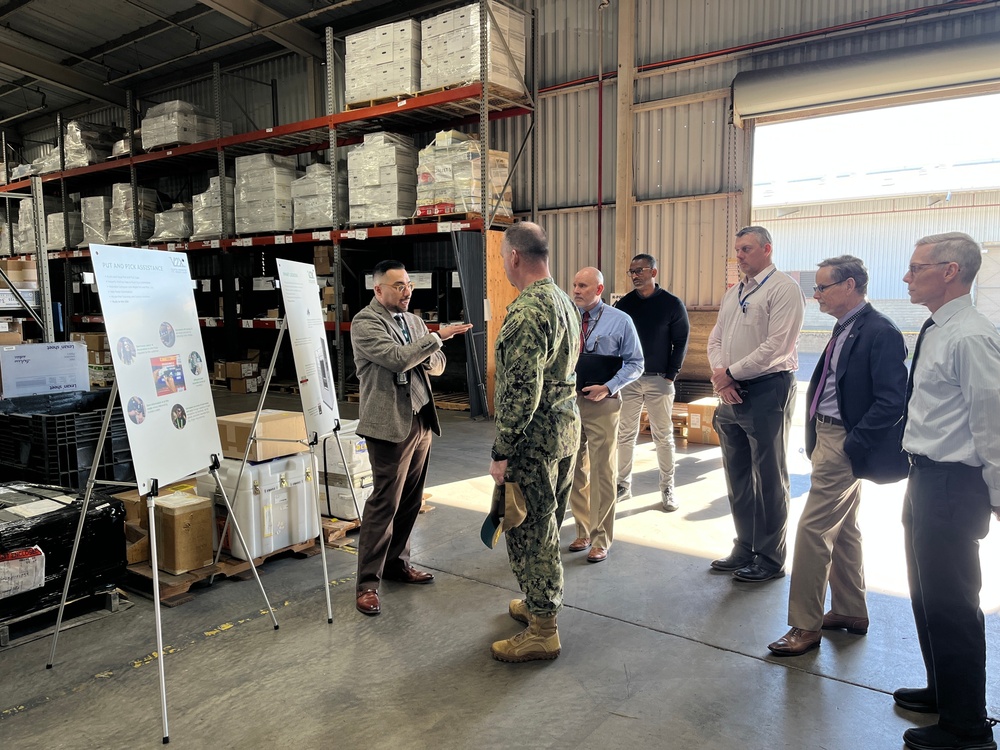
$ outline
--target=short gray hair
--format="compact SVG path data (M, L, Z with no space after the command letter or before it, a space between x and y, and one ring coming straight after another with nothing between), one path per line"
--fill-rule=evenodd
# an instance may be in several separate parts
M850 278L854 279L855 287L860 294L866 295L869 278L869 274L862 260L852 255L844 255L824 260L817 264L819 268L829 267L834 277L833 281L838 283Z
M773 240L768 230L759 226L748 226L739 230L736 235L736 239L742 237L748 234L752 234L758 239L758 244L762 246L767 245L773 245Z
M916 242L916 246L934 245L930 255L935 262L955 262L960 266L959 281L970 286L975 279L982 265L982 250L978 243L969 235L961 232L951 232L926 236Z

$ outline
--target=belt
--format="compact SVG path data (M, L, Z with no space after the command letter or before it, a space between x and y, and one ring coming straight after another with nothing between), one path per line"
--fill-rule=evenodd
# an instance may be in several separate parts
M844 424L842 420L826 415L817 412L815 415L815 419L819 422L821 422L839 427L843 427Z
M666 377L666 373L658 372L644 371L642 375L644 377Z
M930 468L936 467L946 469L963 469L973 471L981 471L983 467L970 465L960 462L944 462L936 461L925 456L918 454L907 453L908 460L910 465L915 467Z
M771 373L767 374L740 382L745 385L754 385L775 378L790 375L792 371L780 371L782 372Z

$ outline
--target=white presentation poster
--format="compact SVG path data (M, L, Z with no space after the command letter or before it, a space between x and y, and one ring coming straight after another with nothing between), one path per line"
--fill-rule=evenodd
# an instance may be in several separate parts
M91 245L91 254L121 402L126 413L125 421L140 494L148 494L152 478L162 486L208 468L213 454L221 457L222 452L210 382L211 370L207 363L193 293L190 270L186 254L145 249Z
M12 345L0 348L0 379L2 383L2 394L4 398L90 390L87 347L83 342L57 342L49 343Z
M291 342L303 412L309 438L315 433L321 437L333 433L339 414L329 348L314 265L278 259L277 264L288 334Z

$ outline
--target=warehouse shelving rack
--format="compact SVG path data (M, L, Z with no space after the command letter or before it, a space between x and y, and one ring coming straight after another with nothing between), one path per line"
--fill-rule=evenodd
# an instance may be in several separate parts
M479 364L485 361L485 313L477 300L487 298L485 262L487 232L494 226L495 205L480 217L441 217L441 221L348 228L338 213L338 162L336 149L361 142L365 133L384 131L407 133L431 132L437 128L477 125L484 155L490 148L489 122L510 117L530 117L530 123L511 163L511 174L518 168L527 149L530 162L529 187L532 219L537 215L537 138L533 138L538 87L536 74L537 42L534 11L526 13L529 26L525 91L520 95L490 84L488 26L493 15L488 0L480 0L480 80L358 109L345 109L333 29L326 29L326 52L327 115L229 136L222 136L222 75L218 64L213 66L213 102L217 137L205 141L140 153L135 141L137 105L132 91L127 94L126 127L131 144L130 153L100 163L51 173L0 185L0 195L39 194L45 185L58 180L64 207L71 186L126 179L133 187L133 245L139 245L138 190L140 178L195 169L213 169L225 176L227 159L258 153L289 155L327 151L331 165L334 219L329 230L281 232L273 235L223 236L213 240L143 244L173 251L222 251L225 279L225 256L245 248L326 243L334 245L334 277L339 293L343 282L343 244L386 238L426 238L433 235L451 237L456 259L469 255L462 286L468 316L475 325L471 360L475 362L475 372L470 372L470 403L480 403L480 414L486 411L485 392L481 385L485 372ZM238 319L234 291L223 287L224 317L202 317L202 326L224 328L235 337L245 328L276 329L275 319ZM336 321L329 323L337 353L337 376L342 393L347 378L343 336L350 330L338 304ZM84 259L90 257L88 249L45 250L44 216L40 227L36 225L37 259ZM488 158L481 159L481 207L490 206ZM78 313L65 306L66 323L101 323L102 316ZM220 227L224 227L228 196L220 179ZM58 146L64 166L64 131L61 118L57 118ZM458 238L479 235L475 254L469 252L469 243ZM493 38L511 53L503 36L495 32ZM71 299L69 277L66 273L66 300ZM51 315L51 307L40 312Z

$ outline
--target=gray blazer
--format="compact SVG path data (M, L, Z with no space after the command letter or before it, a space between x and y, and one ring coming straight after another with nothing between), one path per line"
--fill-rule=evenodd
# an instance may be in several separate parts
M404 441L411 429L413 413L409 386L396 385L396 373L409 372L409 378L422 377L430 393L430 375L438 376L445 370L446 358L441 351L442 343L438 336L430 333L422 320L411 313L403 313L413 341L407 344L393 315L374 297L351 321L351 339L360 387L360 417L357 433L362 436L396 443ZM440 435L438 417L432 400L424 412L434 433Z

